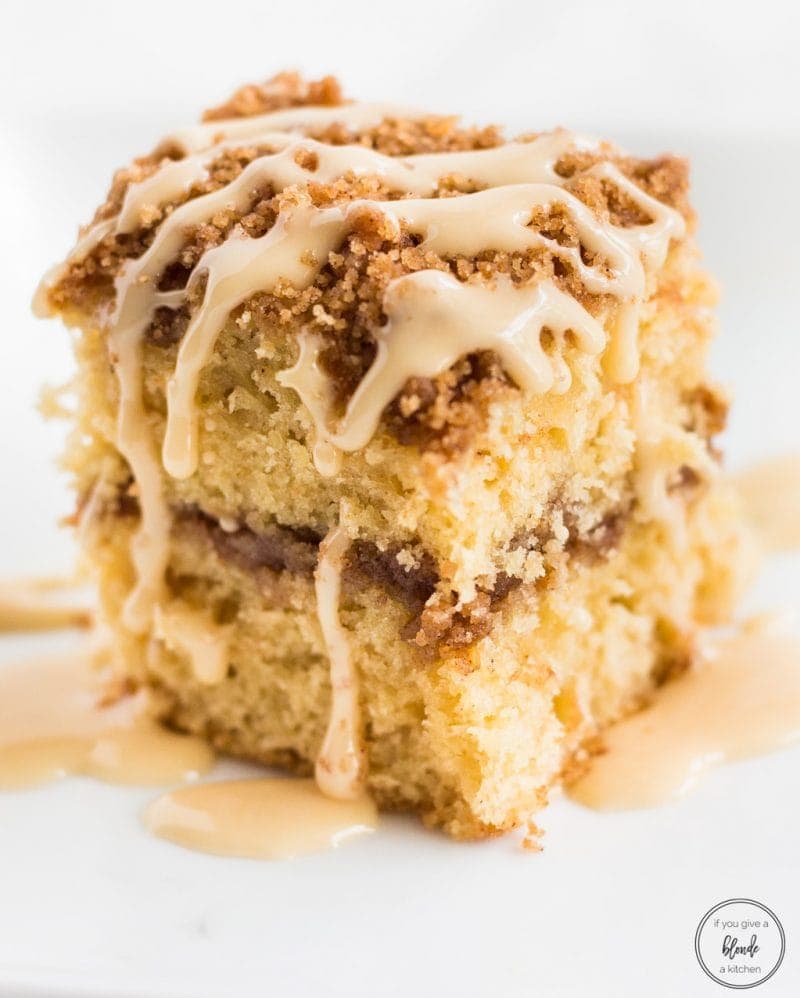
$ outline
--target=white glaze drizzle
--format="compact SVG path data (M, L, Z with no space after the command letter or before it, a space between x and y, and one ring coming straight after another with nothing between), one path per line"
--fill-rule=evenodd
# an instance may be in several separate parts
M37 297L37 314L50 315L45 295L71 263L81 262L107 235L132 232L142 221L143 212L178 199L209 177L209 166L225 152L241 148L246 142L277 151L293 146L289 159L294 159L301 149L322 154L327 168L316 180L334 179L347 173L373 175L407 193L431 194L440 178L453 175L487 186L536 182L560 184L564 181L555 171L556 162L569 150L596 150L599 144L593 139L560 128L528 142L510 142L494 148L396 157L389 157L360 146L331 147L292 131L276 131L277 124L268 116L246 121L258 122L246 136L199 146L181 160L165 159L153 175L128 186L118 216L95 224L86 231L64 262L54 268L41 283ZM288 182L295 183L308 179L308 171L299 168ZM273 172L273 164L267 161L264 165L268 174ZM216 206L211 203L208 218Z
M321 543L315 579L318 618L330 663L331 704L327 729L316 763L315 776L320 789L328 796L342 800L356 799L362 791L366 768L366 760L360 719L358 674L354 665L348 636L340 621L339 610L343 559L352 540L341 523L332 529Z
M239 207L242 188L248 197L261 184L270 183L277 189L311 179L326 183L348 173L378 177L390 188L409 194L426 195L434 192L438 181L444 176L456 176L490 187L533 182L561 185L564 181L554 170L559 159L569 150L596 150L596 140L560 129L527 142L511 142L502 146L482 150L389 157L361 146L332 147L292 132L256 131L250 138L260 146L268 146L276 152L260 156L234 184L223 188L216 199L198 198L191 203L201 206L196 214L182 213L174 224L183 228L208 218L228 206ZM51 314L46 295L64 274L69 265L82 261L108 235L132 233L142 222L144 213L178 199L209 178L209 168L224 152L242 148L242 141L226 141L178 160L165 160L154 174L128 187L118 216L95 224L85 232L65 261L52 269L41 283L34 301L34 309L41 317ZM314 172L296 163L299 152L312 152L322 159ZM141 278L141 273L132 269L131 278Z
M218 120L177 130L165 138L161 144L163 148L174 147L187 154L199 151L226 140L257 141L262 134L269 131L303 131L314 128L322 128L341 123L356 129L364 129L378 124L386 118L417 120L431 116L426 112L400 104L359 102L351 104L327 107L311 106L296 107L249 117Z
M308 335L301 340L300 358L296 366L280 376L281 383L296 390L316 422L318 449L316 459L323 472L330 471L331 447L348 453L363 448L374 434L383 411L412 376L433 377L449 369L463 354L482 349L494 349L517 384L529 393L564 392L570 387L570 370L544 351L539 340L545 325L560 339L569 330L573 331L580 348L590 354L599 354L605 343L605 329L578 302L548 281L519 289L505 279L492 286L463 284L450 275L431 269L400 278L391 283L383 300L388 323L376 331L377 351L375 360L348 403L347 409L336 430L331 430L330 406L317 362L319 341Z
M135 573L134 585L123 607L123 622L134 633L145 634L151 625L153 609L161 601L164 591L164 575L168 562L171 518L163 491L161 467L153 435L143 402L142 330L138 321L127 325L113 325L109 335L110 354L116 369L120 393L117 417L117 447L129 465L136 484L140 509L140 522L131 543L131 557Z
M159 208L165 204L178 200L195 186L209 179L211 166L225 152L242 148L242 143L228 142L178 160L169 160L161 164L154 174L127 187L116 223L115 233L126 233L134 231L143 221L142 214L147 207ZM259 146L268 146L276 153L297 139L290 133L270 132L259 136Z
M599 221L584 204L567 192L549 184L527 184L502 187L454 198L417 198L391 202L365 200L325 209L300 206L282 214L271 230L257 240L238 235L206 253L196 272L208 274L206 294L182 340L175 372L169 383L168 420L163 452L165 468L176 478L187 478L196 471L198 456L195 398L201 374L212 354L219 333L231 310L258 291L271 291L280 277L301 289L311 283L332 249L341 242L359 211L380 212L397 230L402 221L413 231L426 234L421 247L443 255L472 255L484 249L519 251L543 245L572 264L590 292L616 295L633 304L644 295L646 273L640 258L645 251L652 254L654 238L649 225L624 230ZM584 264L578 247L564 247L527 226L536 207L548 208L561 204L570 210L583 245L601 258L603 268ZM680 230L677 214L653 205L653 226L661 232L658 245ZM425 359L425 351L438 352L435 335L418 340L412 373L423 374L434 362ZM306 392L300 378L304 368L296 368L279 378L303 395L315 393L316 385ZM495 323L493 336L485 333L480 345L488 350L506 328ZM574 330L583 343L588 312L580 309L581 330ZM556 298L557 287L549 282L550 291L542 291L543 304ZM403 288L419 286L428 298L431 284L412 282L403 284ZM328 428L317 425L317 438L334 438ZM366 417L375 428L381 410ZM539 330L549 323L546 307ZM534 354L540 350L538 339L529 346ZM648 197L642 193L642 206L650 207ZM481 226L474 225L476 216L484 219ZM559 309L551 315L557 324Z
M212 685L220 682L226 675L229 658L230 629L215 622L209 613L201 610L193 610L180 606L164 606L155 607L153 630L154 635L173 651L186 656L189 660L195 678L202 684Z

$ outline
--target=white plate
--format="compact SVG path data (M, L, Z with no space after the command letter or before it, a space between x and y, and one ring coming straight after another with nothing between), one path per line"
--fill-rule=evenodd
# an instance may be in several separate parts
M332 853L275 864L207 857L149 837L137 820L153 791L112 787L77 779L0 797L0 991L4 995L240 995L247 994L359 996L466 995L701 995L710 990L694 957L692 940L699 918L719 900L743 896L762 900L779 915L788 934L787 959L769 985L771 995L797 995L798 968L795 945L800 917L797 859L797 791L800 751L796 750L719 769L691 799L659 810L602 816L557 799L542 819L547 832L543 854L525 854L516 836L478 845L456 845L404 818L384 818L376 835L353 841ZM247 770L228 763L215 776Z
M77 778L24 793L0 795L0 994L5 995L420 995L705 995L720 990L703 976L693 953L693 935L701 915L719 900L743 896L762 900L780 916L787 933L787 957L763 993L788 996L800 992L800 877L797 858L800 749L720 769L687 801L655 811L600 816L558 799L541 819L547 831L544 854L525 854L514 836L487 844L458 846L404 818L385 818L378 834L342 846L339 852L277 864L219 859L194 854L148 836L137 819L151 791L113 788ZM14 469L0 490L1 574L48 572L68 566L72 546L53 521L70 508L65 486L51 465L62 430L43 426L31 408L40 381L60 378L69 366L65 334L28 318L27 301L37 274L66 246L75 223L96 201L110 168L158 129L112 112L88 114L21 119L11 128L0 180L17 193L10 207L16 238L2 247L9 325L1 338L0 467ZM714 369L738 394L725 449L734 468L769 453L800 449L800 390L798 386L798 236L800 212L795 173L800 154L797 137L763 132L759 139L678 131L624 135L615 136L640 152L672 148L691 154L702 245L725 290L721 313L724 334L714 349ZM800 604L800 558L774 558L748 601L749 610ZM30 640L3 639L0 656L11 660L33 646Z

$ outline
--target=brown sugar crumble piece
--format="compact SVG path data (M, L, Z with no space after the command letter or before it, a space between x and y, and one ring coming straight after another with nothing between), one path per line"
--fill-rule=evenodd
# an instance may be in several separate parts
M288 108L311 105L334 106L342 104L344 100L339 81L330 75L315 81L306 81L296 72L284 72L263 83L249 84L238 89L229 100L218 106L207 110L203 113L202 120L206 122L259 115Z

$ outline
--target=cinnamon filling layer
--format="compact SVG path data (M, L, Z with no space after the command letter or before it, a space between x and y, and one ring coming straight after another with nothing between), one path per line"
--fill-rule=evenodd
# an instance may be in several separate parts
M434 557L426 550L417 555L413 564L403 565L398 557L403 549L397 544L382 550L372 541L358 538L351 543L343 562L344 587L355 592L377 584L408 611L409 618L402 635L422 648L441 651L467 647L490 632L494 618L508 596L522 584L522 579L499 571L492 586L479 587L477 598L467 605L460 604L455 593L437 592L441 577ZM174 509L176 528L201 531L221 559L253 575L263 570L312 577L317 566L322 536L310 527L292 527L274 523L257 532L239 520L219 520L193 504ZM565 509L563 519L569 536L564 548L569 557L590 564L607 559L618 547L633 508L630 503L610 511L590 530L580 533L575 512ZM552 537L550 531L520 533L511 544L515 549L538 550ZM138 502L125 491L105 511L113 516L138 516Z

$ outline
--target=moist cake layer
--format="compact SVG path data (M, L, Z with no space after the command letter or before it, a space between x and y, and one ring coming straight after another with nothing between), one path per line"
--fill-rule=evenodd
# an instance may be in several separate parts
M690 618L694 625L719 619L739 582L724 551L709 542L719 522L733 515L722 496L706 493L695 497L687 547L665 544L656 525L633 525L608 558L568 560L559 585L521 586L507 594L497 607L494 627L479 640L432 657L403 636L414 607L381 580L345 572L341 614L359 672L369 767L366 785L383 807L415 810L460 838L488 835L522 824L545 803L553 774L580 760L580 750L607 722L645 702L655 686L688 666L694 652L693 630L675 627ZM198 538L196 521L180 519L174 536L168 588L157 640L125 648L126 673L154 685L170 723L208 737L218 748L305 774L312 771L330 709L327 656L317 623L313 581L308 574L245 565L221 553L203 527ZM117 620L126 591L127 548L133 523L100 516L92 527L92 555L99 566L107 616ZM197 676L180 631L183 611L209 614L217 631L229 632L226 676L210 685Z
M576 750L689 658L697 626L726 618L742 571L736 512L720 480L715 440L728 402L704 371L715 290L698 267L684 161L667 156L646 162L564 129L506 140L499 129L463 127L457 120L393 106L343 103L336 83L286 76L243 90L199 125L176 132L117 177L103 206L65 264L50 273L37 304L77 327L79 416L67 461L75 477L83 544L98 572L108 624L118 632L121 671L159 689L170 718L242 754L316 769L328 792L352 794L365 784L385 805L412 807L459 836L485 834L527 821Z

